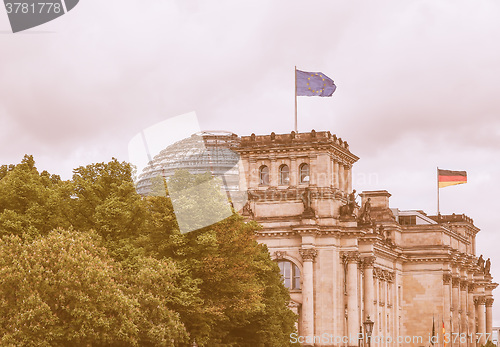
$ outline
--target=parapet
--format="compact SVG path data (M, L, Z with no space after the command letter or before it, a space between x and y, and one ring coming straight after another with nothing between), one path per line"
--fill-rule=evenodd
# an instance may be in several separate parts
M330 131L318 131L313 130L310 132L304 133L300 133L293 131L288 134L276 134L273 132L269 135L258 135L252 134L249 136L242 136L240 148L253 147L261 145L269 145L274 144L278 145L307 144L315 143L322 144L322 143L326 144L330 143L348 151L349 151L349 147L348 143L335 135L330 133Z
M438 214L440 215L429 216L430 218L439 223L446 223L461 222L465 222L471 224L473 224L473 219L469 217L464 214L458 214L444 215Z

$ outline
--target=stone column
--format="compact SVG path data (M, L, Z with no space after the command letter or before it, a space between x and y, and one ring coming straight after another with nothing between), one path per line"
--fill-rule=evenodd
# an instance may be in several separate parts
M278 167L277 162L275 158L272 158L271 160L271 164L269 170L269 178L270 186L278 186L279 178Z
M444 273L443 275L444 291L444 309L445 317L444 315L445 331L448 333L452 332L451 331L451 327L449 317L450 317L451 307L451 298L450 294L451 290L451 274L449 273Z
M290 186L296 186L298 185L298 181L299 173L298 171L299 169L296 162L296 158L295 157L291 157L290 174Z
M492 307L494 299L492 298L486 298L485 302L486 310L486 319L485 326L486 324L485 330L489 337L489 340L492 340Z
M347 303L348 325L347 329L348 337L352 337L353 341L355 341L359 330L360 323L358 309L358 269L359 253L354 251L344 253L344 260L347 264ZM355 346L350 341L348 346Z
M452 297L451 304L452 320L452 324L450 333L458 333L459 331L459 311L460 307L459 296L459 286L460 282L459 278L455 277L452 277Z
M345 178L344 169L344 165L340 163L339 166L339 176L338 174L339 180L339 187L340 191L345 192Z
M486 342L485 333L486 335L486 326L485 317L486 319L485 306L486 300L484 296L477 297L478 312L477 310L478 316L478 333L482 335L480 335L479 345L484 345Z
M334 159L333 161L334 175L334 187L337 187L335 188L340 189L340 183L339 176L340 166L338 160Z
M369 315L372 320L374 319L374 292L373 269L373 265L375 260L374 256L363 257L364 276L363 278L364 292L364 296L363 300L364 304L364 314L362 318L362 321L366 320Z
M473 337L472 339L468 338L469 342L469 347L474 347L476 346L475 337L474 339L476 333L475 318L475 309L473 293L475 288L475 284L470 282L468 290L468 318L469 322L468 327L468 334L471 334Z
M460 315L461 319L460 326L460 333L467 333L467 292L468 284L465 280L460 283ZM459 343L462 346L467 346L467 341Z
M318 168L318 161L315 155L313 155L309 157L310 176L309 177L310 181L309 182L310 185L317 185L318 179L318 173L319 175Z
M302 330L301 335L306 336L314 336L314 267L313 265L317 252L315 248L301 248L299 252L303 260L303 279L302 296L303 300L302 307Z
M249 170L250 174L249 185L250 188L255 188L259 186L260 179L259 174L259 167L256 160L251 158L250 160L249 158Z
M459 296L459 278L455 277L453 278L452 279L452 333L459 333L459 311L460 307Z
M346 180L347 180L346 188L348 192L351 192L352 190L352 166L346 166L347 173L346 177L347 176Z

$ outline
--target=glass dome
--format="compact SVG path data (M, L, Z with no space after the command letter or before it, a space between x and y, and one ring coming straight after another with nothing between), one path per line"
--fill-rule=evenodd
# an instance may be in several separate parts
M239 138L235 133L220 131L204 131L199 133L194 134L190 137L177 142L164 149L152 159L139 176L136 185L137 192L142 195L149 195L151 191L153 179L161 176L167 179L175 174L176 171L184 169L193 174L201 174L209 172L214 176L222 177L226 191L238 191L239 181L239 172L238 167L239 155L231 149L238 147Z

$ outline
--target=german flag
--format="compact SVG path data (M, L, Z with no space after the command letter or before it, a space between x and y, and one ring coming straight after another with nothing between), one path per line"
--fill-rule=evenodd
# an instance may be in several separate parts
M441 188L453 185L462 184L467 183L467 175L466 171L454 171L448 170L438 169L438 187Z

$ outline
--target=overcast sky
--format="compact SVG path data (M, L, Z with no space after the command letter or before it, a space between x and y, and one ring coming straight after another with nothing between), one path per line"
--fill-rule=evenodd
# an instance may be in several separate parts
M391 207L423 210L430 214L436 214L436 167L468 171L468 184L441 189L441 213L467 213L482 230L477 237L477 253L492 258L492 272L498 283L500 279L500 239L497 220L500 168L500 2L491 0L477 2L458 0L299 1L169 0L81 0L75 9L54 21L28 31L12 34L6 12L0 9L0 163L18 163L26 153L34 155L38 168L70 179L72 168L110 159L128 160L128 142L141 130L172 117L195 110L201 129L229 130L240 135L286 133L293 130L294 98L294 66L305 71L320 71L335 80L338 89L331 98L299 97L299 131L329 130L349 142L351 151L361 158L354 168L354 187L358 190L386 189L392 194ZM500 325L500 298L494 305L494 325Z

